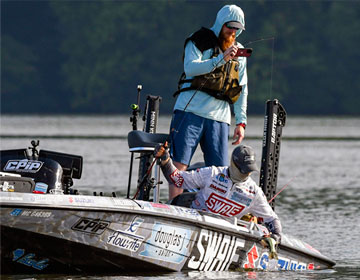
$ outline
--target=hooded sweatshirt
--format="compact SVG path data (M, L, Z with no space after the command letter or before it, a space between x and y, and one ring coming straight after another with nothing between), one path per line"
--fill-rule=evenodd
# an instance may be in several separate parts
M190 103L189 102L196 90L189 90L181 93L178 97L173 110L183 110L188 105L185 111L190 112L205 118L227 123L230 125L231 121L231 111L229 103L215 98L202 91L197 91ZM214 49L207 50L202 53L199 49L197 49L193 42L189 41L185 47L184 66L184 71L188 80L196 76L211 72L214 68L222 66L226 63L223 59L223 54L218 55L217 57L211 58ZM239 79L240 83L243 87L242 92L239 98L234 104L234 111L236 120L236 124L241 123L247 124L247 118L246 114L247 108L247 97L248 93L247 84L246 57L237 57L240 65L239 72ZM241 22L245 27L244 13L237 5L225 5L218 13L215 22L211 29L218 37L224 23L231 21L236 21ZM242 30L240 28L236 34L236 38L241 34ZM189 87L190 83L185 83L181 88ZM238 47L244 47L239 43L237 43Z

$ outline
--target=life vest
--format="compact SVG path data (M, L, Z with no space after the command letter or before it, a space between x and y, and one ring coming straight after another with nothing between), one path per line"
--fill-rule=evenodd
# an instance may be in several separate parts
M185 74L183 71L178 83L178 90L174 93L174 97L184 91L191 90L200 90L218 99L227 101L231 104L235 103L241 94L242 87L239 83L239 63L235 58L234 60L230 60L225 64L206 74L197 76L191 79L187 79ZM219 40L212 30L202 27L202 28L189 37L185 40L184 49L190 39L201 52L210 49L214 50L211 58L218 56L222 51L220 47ZM191 83L190 87L180 88L184 83Z

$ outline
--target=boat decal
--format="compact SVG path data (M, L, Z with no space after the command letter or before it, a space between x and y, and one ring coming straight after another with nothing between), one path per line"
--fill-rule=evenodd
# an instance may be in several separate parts
M303 262L297 261L299 260L294 260L280 256L279 255L275 269L280 270L291 270L293 271L306 270L309 265ZM258 267L257 268L265 270L269 268L270 267L269 262L269 256L268 252L264 252L261 256Z
M211 212L225 216L229 217L237 215L245 208L244 206L218 195L212 192L206 202L206 205Z
M33 258L35 258L35 254L34 253L30 253L25 255L25 250L23 249L17 249L12 252L13 254L13 259L11 259L15 262L17 262L27 266L32 267L38 270L42 270L48 266L49 264L49 259L43 259L38 261Z
M69 196L69 202L72 204L76 204L80 205L87 204L94 204L95 202L96 201L92 198L86 197L75 197Z
M71 227L72 230L79 231L89 234L101 235L110 224L110 223L111 222L98 219L94 219L82 217Z
M20 209L15 209L9 214L12 216L19 216L22 212L24 210Z
M173 210L174 214L181 216L194 218L200 221L202 216L201 216L196 209L182 207L174 206L171 205L171 207L174 211ZM192 216L194 217L191 217Z
M16 171L19 172L23 172L34 173L38 172L41 168L43 164L43 162L35 160L21 159L23 160L8 160L3 170L5 171L12 172Z
M291 246L292 247L298 248L303 250L312 252L318 254L318 255L322 255L319 251L308 244L298 239L282 234L282 242Z
M41 182L37 182L35 185L35 188L33 192L36 193L40 193L44 194L47 193L48 187L49 186L45 183Z
M135 216L134 218L127 229L126 230L127 232L136 233L136 232L140 226L144 221L145 220L140 217Z
M0 201L22 201L24 200L22 196L14 196L8 195L8 194L7 192L5 196L3 192L1 192L2 196L1 195L1 199ZM10 192L9 194L11 194Z
M124 231L117 230L112 233L108 238L107 243L109 244L120 248L126 250L133 252L137 252L141 245L144 239L144 237L126 232Z
M107 243L109 244L120 248L126 250L133 252L137 252L142 244L145 237L138 235L135 234L141 225L144 221L144 219L140 217L136 216L132 219L132 220L129 225L124 231L122 230L117 230L112 233L108 238Z
M243 267L246 269L254 269L256 267L256 263L259 258L259 254L258 249L255 243L254 244L251 248L247 253L247 260L244 264Z
M114 205L117 206L134 206L134 205L138 206L135 202L130 199L115 198L111 198L113 202Z
M145 242L144 249L140 254L141 255L150 258L166 261L166 262L181 263L184 259L187 254L189 244L192 233L192 230L186 228L169 225L157 222L153 225L151 237Z
M153 207L158 208L170 209L169 205L160 203L156 203L150 202L150 203Z
M42 218L48 218L52 216L52 212L50 211L33 210L24 210L21 214L21 216L33 217Z
M229 235L204 229L201 229L197 243L197 245L193 250L188 262L187 266L191 269L195 269L203 271L223 271L228 269L232 262L239 262L239 256L238 249L241 250L245 245L245 241L241 238L234 236Z

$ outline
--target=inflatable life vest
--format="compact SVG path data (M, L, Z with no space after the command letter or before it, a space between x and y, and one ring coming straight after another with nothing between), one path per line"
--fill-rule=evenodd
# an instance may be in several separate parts
M235 103L238 99L241 93L242 87L239 83L239 62L236 60L230 60L225 64L216 68L209 73L197 76L191 79L187 79L185 74L183 71L178 83L178 90L174 93L174 97L184 91L191 90L200 90L218 99L227 101L231 104ZM214 50L211 58L218 56L222 51L220 47L219 40L212 30L202 27L202 28L189 37L185 40L184 49L190 39L201 52L210 49ZM191 83L190 87L180 88L184 83Z

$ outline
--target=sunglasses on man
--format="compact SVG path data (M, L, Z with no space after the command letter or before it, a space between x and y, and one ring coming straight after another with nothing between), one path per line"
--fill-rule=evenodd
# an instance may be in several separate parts
M225 23L225 26L229 29L238 31L236 30L239 30L239 28L231 26L231 24L229 23Z

